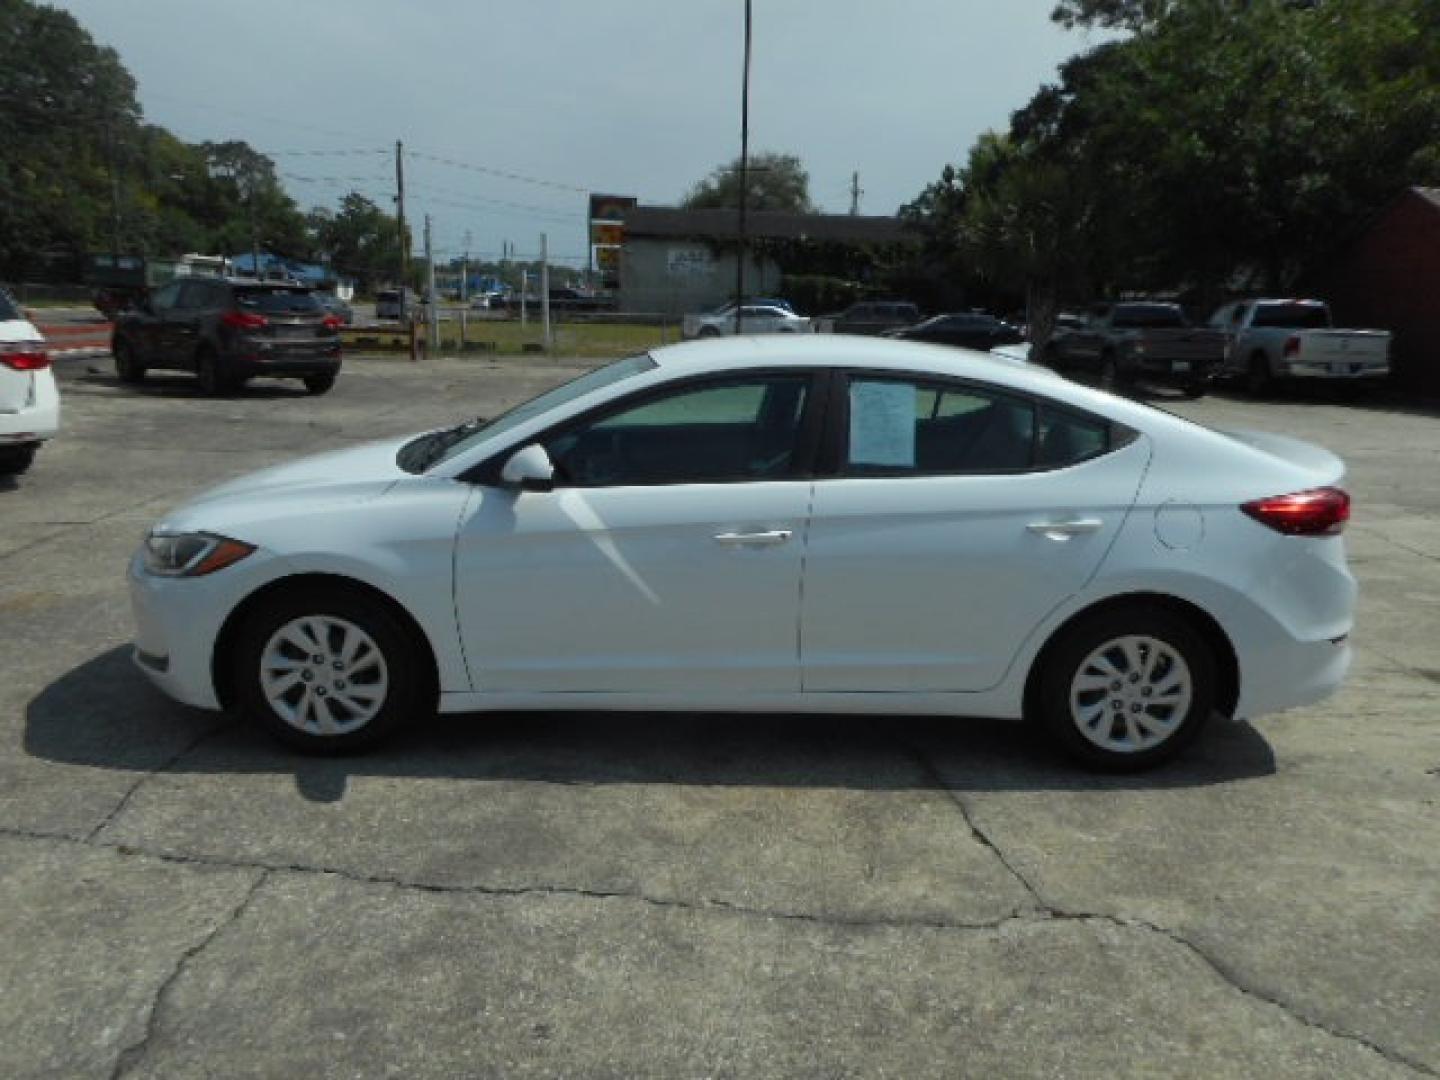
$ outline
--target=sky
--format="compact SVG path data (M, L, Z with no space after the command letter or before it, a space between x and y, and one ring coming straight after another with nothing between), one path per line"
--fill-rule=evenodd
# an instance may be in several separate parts
M188 141L241 139L272 155L288 189L302 206L335 205L342 194L356 189L393 211L395 141L405 144L406 211L416 224L429 212L437 253L495 256L507 241L523 256L537 251L544 231L552 258L583 263L586 251L586 192L636 195L642 203L675 204L698 179L739 154L744 0L243 0L49 0L72 13L100 44L115 48L136 81L144 115ZM797 154L809 172L811 197L823 211L848 212L852 172L859 171L861 213L890 214L965 154L982 130L1007 126L1009 115L1055 74L1056 65L1099 39L1050 24L1051 0L754 0L750 112L750 148Z

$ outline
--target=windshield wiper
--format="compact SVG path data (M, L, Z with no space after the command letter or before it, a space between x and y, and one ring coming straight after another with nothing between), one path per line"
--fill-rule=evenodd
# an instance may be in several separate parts
M483 417L477 417L450 428L435 432L425 438L423 446L417 448L416 470L423 472L441 458L448 450L484 427L489 421Z

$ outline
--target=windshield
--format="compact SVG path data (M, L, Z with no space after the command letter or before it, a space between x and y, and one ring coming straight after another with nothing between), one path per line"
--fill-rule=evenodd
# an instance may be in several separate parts
M589 372L524 402L488 421L473 420L444 431L430 433L412 441L402 448L397 460L401 467L413 472L421 472L461 454L478 443L504 433L540 415L614 383L654 369L659 365L647 354L638 354Z
M1330 321L1327 309L1321 304L1263 304L1256 306L1251 323L1252 327L1260 327L1296 329L1325 329L1329 327Z

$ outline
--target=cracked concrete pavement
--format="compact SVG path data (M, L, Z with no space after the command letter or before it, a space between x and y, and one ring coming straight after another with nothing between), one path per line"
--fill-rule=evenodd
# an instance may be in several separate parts
M1257 426L1322 441L1347 457L1357 511L1349 542L1362 593L1356 672L1336 700L1281 716L1215 726L1186 760L1147 776L1103 779L1072 771L1012 724L881 718L539 715L438 719L373 756L333 761L299 760L228 719L172 706L129 667L123 564L145 526L168 505L220 479L306 452L494 411L574 371L549 360L409 363L361 357L322 400L275 389L209 402L178 376L132 392L92 361L61 369L67 429L26 478L0 491L0 629L9 645L0 697L0 1068L4 1076L351 1076L1435 1076L1440 1073L1440 657L1440 486L1433 481L1440 421L1421 412L1301 399L1260 404L1218 397L1176 408L1214 426Z

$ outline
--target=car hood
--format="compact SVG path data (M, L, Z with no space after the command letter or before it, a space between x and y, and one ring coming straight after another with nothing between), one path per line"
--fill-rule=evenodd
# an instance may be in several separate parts
M207 490L166 515L156 527L158 531L223 530L227 523L289 513L322 511L327 507L376 498L409 474L396 463L396 454L414 435L409 435L315 455L251 473Z

